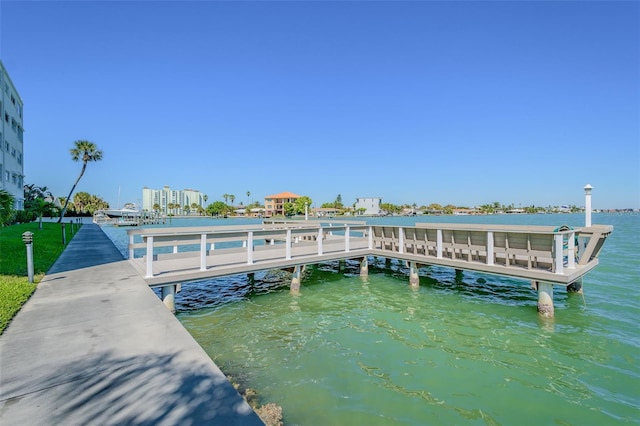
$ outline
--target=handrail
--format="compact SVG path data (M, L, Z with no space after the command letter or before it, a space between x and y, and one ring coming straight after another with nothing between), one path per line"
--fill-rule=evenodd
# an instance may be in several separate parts
M173 258L199 255L199 270L204 271L211 267L211 256L240 251L245 251L244 263L251 265L257 260L253 253L261 245L279 245L272 250L282 250L282 261L291 261L294 256L313 256L320 257L341 252L345 257L354 249L361 255L394 255L427 264L466 265L470 268L492 272L499 271L504 267L562 275L571 274L586 265L593 267L604 240L613 231L611 226L598 226L570 229L539 226L427 223L420 223L413 226L350 224L323 225L316 223L299 222L276 225L264 224L243 226L172 228L153 228L129 230L129 258L134 259L135 249L143 249L147 279L154 276L154 262L169 253L166 248L173 247ZM294 255L293 247L304 247L304 255ZM221 246L216 248L216 243L227 243ZM140 242L135 242L136 237L142 238Z
M207 270L207 254L214 251L216 242L240 242L247 251L247 263L252 264L256 240L264 240L274 244L276 240L285 244L285 259L291 259L291 251L292 245L307 240L318 240L318 254L322 255L326 251L321 240L331 237L335 240L341 237L334 236L334 232L344 232L344 252L350 252L350 238L364 238L367 225L341 225L322 228L314 224L307 224L303 226L253 226L240 228L236 227L217 228L205 227L187 229L181 228L156 228L128 231L129 241L128 247L130 260L134 258L136 249L145 249L146 265L145 277L149 278L154 276L153 263L158 257L155 248L172 246L174 255L178 253L178 247L198 245L198 249L189 251L199 252L200 260L200 270ZM363 237L353 236L352 230L363 233ZM133 242L136 235L142 237L142 242Z
M447 223L416 223L415 227L419 228L434 229L470 230L479 230L499 232L516 232L539 233L543 234L554 233L566 234L571 232L589 228L576 228L562 231L554 226L528 225L507 225L485 224L469 224Z

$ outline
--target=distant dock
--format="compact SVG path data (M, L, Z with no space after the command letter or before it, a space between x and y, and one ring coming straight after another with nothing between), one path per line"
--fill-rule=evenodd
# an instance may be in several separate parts
M132 211L128 211L124 210L99 210L94 213L93 218L93 223L100 225L110 225L118 227L127 227L154 224L165 224L167 219L166 216L161 216L157 214L151 214L147 212Z

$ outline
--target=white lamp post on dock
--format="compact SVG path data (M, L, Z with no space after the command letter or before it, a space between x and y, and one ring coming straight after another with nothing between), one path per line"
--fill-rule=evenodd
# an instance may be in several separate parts
M592 224L591 219L592 208L591 205L591 192L593 188L590 184L586 184L584 188L585 194L585 227L591 227Z

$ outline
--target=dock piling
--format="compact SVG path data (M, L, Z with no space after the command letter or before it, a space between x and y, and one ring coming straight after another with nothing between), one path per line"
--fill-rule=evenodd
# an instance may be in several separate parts
M365 277L368 276L368 259L365 255L365 257L363 257L360 263L360 275L361 277Z
M409 271L410 279L409 279L411 287L414 288L419 287L419 279L418 268L419 270L417 263L413 261L410 262Z
M162 300L165 305L172 313L176 313L175 303L176 285L172 285L164 286L162 288Z
M294 268L290 287L290 291L296 293L300 291L301 277L301 269L300 265L296 265Z
M570 293L575 293L582 294L583 292L583 285L582 278L580 278L580 279L571 283L567 286L567 292Z
M538 300L537 309L540 315L546 318L551 318L554 316L553 295L553 286L551 283L543 282L537 282Z

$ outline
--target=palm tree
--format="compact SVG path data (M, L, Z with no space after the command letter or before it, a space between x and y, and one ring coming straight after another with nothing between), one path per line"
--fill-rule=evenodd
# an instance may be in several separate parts
M228 204L229 194L225 193L224 195L223 193L223 197L225 201L225 204Z
M0 226L8 225L12 218L15 211L14 210L15 197L10 193L4 189L0 189Z
M246 192L247 198L247 203L248 207L250 205L249 201L251 193L252 192L248 191Z
M72 194L85 171L88 162L96 162L101 160L103 156L103 152L97 148L95 144L86 140L78 140L74 142L75 146L74 148L70 149L71 156L73 161L77 161L82 160L83 164L81 171L70 192L61 211L58 223L61 223L66 212L67 206Z
M230 193L229 198L231 202L232 207L233 206L235 198L236 198L235 195L231 194Z
M203 199L205 204L205 208L206 208L206 204L208 199L208 195L205 194L203 197Z
M89 193L81 191L81 192L76 193L73 199L73 205L75 206L75 210L78 214L87 212L87 208L90 204L91 200L91 196Z
M33 207L34 211L39 218L39 229L42 230L43 228L43 215L48 211L55 210L56 208L55 204L43 198L37 198Z

